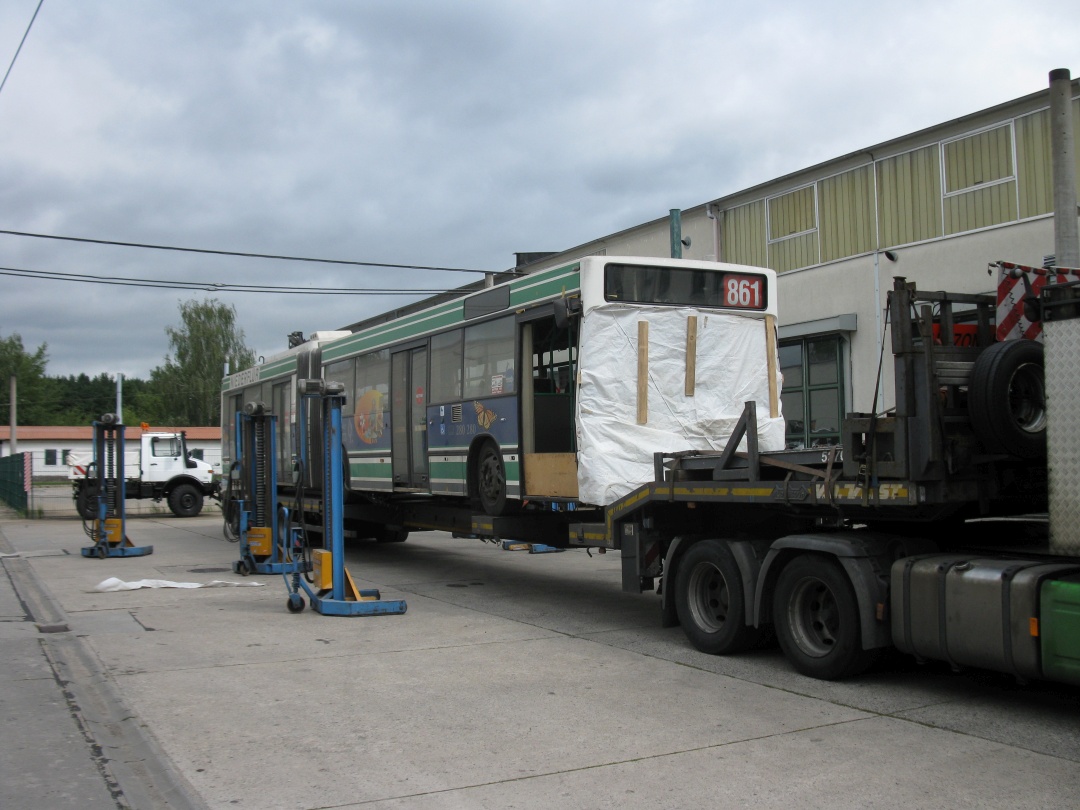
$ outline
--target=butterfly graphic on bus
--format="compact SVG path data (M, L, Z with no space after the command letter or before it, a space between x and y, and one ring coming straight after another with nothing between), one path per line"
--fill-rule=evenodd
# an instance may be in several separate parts
M485 407L480 401L474 401L473 404L477 417L478 424L485 429L489 429L495 421L497 417L497 413L490 409Z

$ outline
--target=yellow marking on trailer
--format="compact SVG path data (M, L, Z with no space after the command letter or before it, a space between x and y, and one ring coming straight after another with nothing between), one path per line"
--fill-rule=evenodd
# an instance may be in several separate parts
M675 496L688 497L771 497L775 491L770 487L728 487L675 487Z
M910 492L907 486L901 483L885 483L880 485L876 489L870 488L870 496L879 500L909 500ZM835 484L833 490L833 498L853 500L862 499L865 490L861 485L853 484ZM826 484L815 484L817 499L825 499L828 495Z

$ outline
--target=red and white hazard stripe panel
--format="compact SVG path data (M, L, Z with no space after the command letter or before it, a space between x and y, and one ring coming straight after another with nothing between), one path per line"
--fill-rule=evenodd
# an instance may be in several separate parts
M999 267L996 316L998 341L1020 338L1042 340L1042 323L1029 321L1024 314L1024 298L1031 296L1038 297L1040 289L1048 283L1063 283L1080 279L1080 270L1068 268L1037 268L999 260L996 265Z

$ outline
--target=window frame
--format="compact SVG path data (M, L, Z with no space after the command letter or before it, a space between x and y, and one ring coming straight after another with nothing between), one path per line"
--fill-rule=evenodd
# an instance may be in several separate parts
M781 390L782 403L785 394L799 393L802 400L802 412L797 419L803 424L800 432L791 432L790 426L795 417L786 405L783 410L785 422L785 444L788 449L808 449L816 447L837 445L841 442L844 416L846 412L847 392L844 370L845 358L845 335L841 332L827 332L782 339L778 344L779 351L797 345L800 349L800 367L802 371L802 382L797 388L790 388L786 379ZM810 383L809 343L833 341L835 345L835 380L825 383ZM810 427L812 420L811 404L814 393L836 391L836 430L814 433Z

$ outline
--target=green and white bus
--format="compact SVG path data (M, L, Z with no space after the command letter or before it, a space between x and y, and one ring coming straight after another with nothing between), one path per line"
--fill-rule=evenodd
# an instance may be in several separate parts
M223 448L230 454L236 413L250 400L262 401L277 414L279 465L288 470L297 446L297 380L318 377L344 384L343 423L347 497L379 501L407 498L449 499L497 515L529 508L603 507L653 477L653 452L722 449L749 400L758 403L758 433L761 450L784 449L784 427L779 408L775 334L776 277L769 269L695 260L594 256L560 267L522 275L494 286L419 303L394 314L364 321L348 331L320 333L296 348L223 380Z

